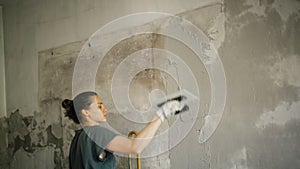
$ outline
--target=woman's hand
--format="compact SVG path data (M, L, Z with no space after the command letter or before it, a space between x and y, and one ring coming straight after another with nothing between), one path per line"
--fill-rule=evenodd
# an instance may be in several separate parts
M175 114L175 112L182 110L182 109L184 106L185 105L176 100L171 100L173 101L169 101L164 104L156 113L160 118L163 121L170 116Z

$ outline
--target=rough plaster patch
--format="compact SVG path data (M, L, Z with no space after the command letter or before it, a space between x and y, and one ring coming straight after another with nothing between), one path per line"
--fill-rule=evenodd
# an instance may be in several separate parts
M19 109L11 113L9 118L0 118L1 126L0 124L1 131L0 136L6 137L6 139L0 141L1 148L0 149L1 160L0 161L0 168L9 168L7 167L10 163L11 168L41 168L40 166L47 166L43 168L53 168L53 162L47 160L51 160L50 156L53 156L56 167L62 166L63 157L62 152L62 147L63 143L62 138L58 138L52 133L51 126L56 126L55 130L59 130L60 125L54 124L46 126L45 119L38 123L36 121L37 116L31 116L23 117L19 111ZM33 158L39 160L38 162L34 162ZM53 148L55 154L51 153ZM35 115L39 114L35 112ZM59 131L57 132L59 136Z
M260 1L254 0L246 0L245 2L244 0L244 5L249 6L251 7L249 8L242 13L241 15L243 15L248 12L255 14L259 16L264 16L264 17L266 16L265 11L266 7L265 6L260 4Z
M300 87L300 80L299 76L300 72L300 66L299 68L300 62L300 56L298 55L292 55L294 56L285 57L281 58L283 59L279 61L269 68L270 77L273 79L275 84L281 87L283 87L287 81L289 86L290 85L297 87Z
M262 114L259 119L255 124L257 128L263 129L267 126L272 124L276 124L277 125L282 126L289 122L290 120L295 119L300 119L300 102L294 102L291 104L286 102L282 102L281 104L276 107L274 111L270 111Z
M281 18L285 23L291 15L294 14L300 13L300 2L295 0L275 0L275 1L272 5L272 7L276 9L276 10L279 14Z
M231 162L233 166L232 165L231 169L248 169L247 162L247 151L245 147L242 148L242 149L234 153L231 159Z
M51 131L54 136L59 139L62 138L62 128L61 124L58 123L50 125L52 126L52 130Z
M54 157L55 149L52 147L45 147L47 148L42 148L38 149L33 153L29 153L27 152L23 149L22 148L20 149L16 152L11 164L11 169L17 169L24 168L26 169L33 168L31 169L44 167L49 168L55 168Z
M22 139L23 140L25 140L24 136L28 134L29 132L27 128L26 129L26 125L23 120L23 116L20 114L19 110L17 110L11 114L9 118L9 132L11 133L11 137L14 138L18 137Z
M209 37L211 37L213 39L212 42L217 50L218 49L219 49L224 41L225 39L225 15L224 13L220 13L215 19L213 23L212 27L210 27L208 31L209 33Z

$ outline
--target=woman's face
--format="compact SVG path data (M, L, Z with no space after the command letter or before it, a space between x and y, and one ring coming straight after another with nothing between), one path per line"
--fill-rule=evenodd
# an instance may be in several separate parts
M89 109L88 110L90 117L92 120L98 123L101 122L106 122L107 120L107 113L106 115L107 110L103 105L103 104L100 98L98 97L100 96L94 96L90 99L92 99L92 104L91 104Z

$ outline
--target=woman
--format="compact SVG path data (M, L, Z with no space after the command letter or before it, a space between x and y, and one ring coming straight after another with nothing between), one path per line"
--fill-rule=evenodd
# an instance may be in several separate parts
M77 124L81 124L83 128L79 130L77 130L70 146L69 159L69 165L71 169L103 168L108 169L116 169L116 163L113 152L128 153L141 153L149 143L163 121L168 117L181 110L183 106L177 101L170 101L164 104L154 115L152 119L138 134L135 139L128 139L128 138L117 134L105 128L100 126L100 124L106 122L107 118L106 109L97 93L88 91L89 92L84 92L76 96L73 101L66 99L62 102L62 106L65 110L65 115L71 119Z

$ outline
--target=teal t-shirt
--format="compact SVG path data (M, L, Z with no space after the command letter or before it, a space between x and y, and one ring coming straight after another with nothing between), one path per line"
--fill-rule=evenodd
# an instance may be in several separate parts
M117 134L113 132L108 129L98 125L94 126L87 126L83 129L77 130L70 147L69 158L69 163L70 169L116 169L116 161L113 153L104 149L107 145Z

